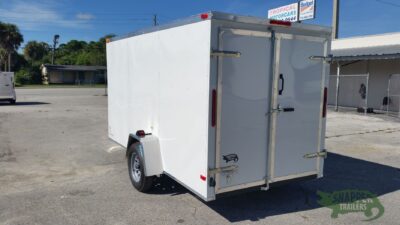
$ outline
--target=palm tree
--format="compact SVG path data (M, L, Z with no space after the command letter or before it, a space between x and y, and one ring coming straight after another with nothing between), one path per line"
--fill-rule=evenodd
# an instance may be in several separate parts
M17 51L23 41L23 37L19 30L17 26L13 24L3 23L0 22L0 48L7 54L8 58L8 71L12 70L11 69L11 55L16 51Z
M1 70L1 68L4 63L5 65L7 55L5 50L2 48L2 44L1 43L4 39L5 25L5 24L0 21L0 72Z

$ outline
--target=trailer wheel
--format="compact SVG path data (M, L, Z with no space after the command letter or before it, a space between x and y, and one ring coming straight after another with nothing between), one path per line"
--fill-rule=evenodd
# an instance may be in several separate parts
M138 149L139 143L134 143L136 144L133 144L129 147L128 164L129 173L130 179L133 185L138 191L142 192L146 192L150 190L151 189L154 177L153 176L147 177L145 176L144 169L144 164L142 156L139 154Z

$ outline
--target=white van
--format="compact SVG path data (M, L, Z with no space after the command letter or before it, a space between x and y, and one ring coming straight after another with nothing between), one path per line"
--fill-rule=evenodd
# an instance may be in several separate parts
M326 106L329 64L324 59L329 57L331 28L326 27L213 12L209 12L167 25L115 38L107 43L109 138L127 148L129 174L133 185L141 192L151 189L154 176L167 175L186 187L205 201L215 200L217 194L259 186L264 190L281 182L319 178L323 176L323 163L327 154L324 148Z
M15 86L14 83L14 73L12 72L0 72L0 101L8 101L12 104L15 104L16 100Z

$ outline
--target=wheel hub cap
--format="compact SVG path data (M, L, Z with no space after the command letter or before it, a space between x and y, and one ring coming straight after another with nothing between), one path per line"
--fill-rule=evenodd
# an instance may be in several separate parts
M136 154L132 154L131 166L131 170L132 176L135 182L140 182L141 178L140 161L139 156Z

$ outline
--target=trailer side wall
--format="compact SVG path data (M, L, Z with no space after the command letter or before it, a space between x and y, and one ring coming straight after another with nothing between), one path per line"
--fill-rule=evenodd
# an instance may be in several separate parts
M210 52L211 20L203 21L114 41L107 45L109 105L109 137L126 148L129 133L134 133L138 130L144 130L151 133L159 138L164 171L205 199L207 198L207 182L200 179L200 175L207 176L209 112Z

